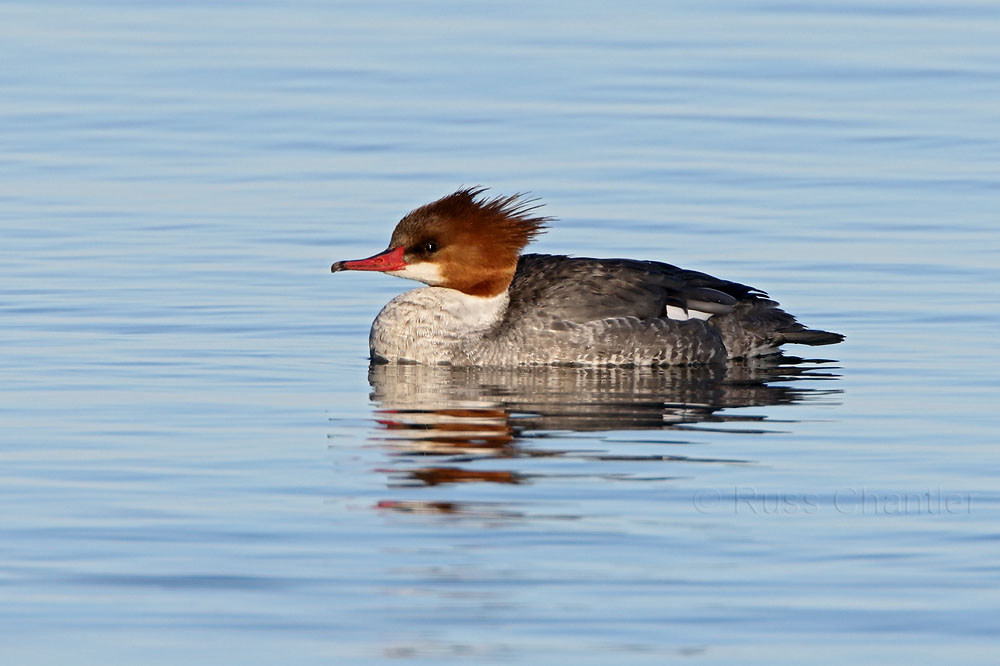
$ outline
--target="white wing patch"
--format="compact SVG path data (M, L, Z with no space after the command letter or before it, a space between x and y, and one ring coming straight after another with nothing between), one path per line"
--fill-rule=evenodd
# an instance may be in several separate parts
M676 306L666 305L666 314L669 319L683 321L694 319L708 320L714 314L689 308L686 310Z

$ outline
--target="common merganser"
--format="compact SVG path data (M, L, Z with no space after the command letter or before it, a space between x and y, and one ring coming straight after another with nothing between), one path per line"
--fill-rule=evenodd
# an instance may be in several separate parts
M519 253L552 219L534 214L541 205L520 195L484 197L485 187L466 188L411 211L397 225L386 250L366 259L334 262L331 272L347 270L377 271L431 285L408 291L391 300L379 313L371 328L369 343L372 362L436 364L495 367L526 365L669 365L717 362L776 353L783 343L825 345L843 341L841 334L806 328L759 289L655 261L581 258Z

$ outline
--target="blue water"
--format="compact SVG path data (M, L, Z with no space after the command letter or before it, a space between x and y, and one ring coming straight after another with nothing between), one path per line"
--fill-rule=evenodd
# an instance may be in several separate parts
M220 2L6 2L0 11L0 659L5 664L335 664L996 663L1000 641L1000 469L996 330L1000 317L1000 6L992 2L370 3ZM368 369L366 330L380 306L409 285L381 274L329 274L330 262L380 251L401 215L464 184L534 193L558 220L535 247L538 251L665 260L764 288L809 325L846 333L842 346L793 350L807 359L711 371L660 371Z

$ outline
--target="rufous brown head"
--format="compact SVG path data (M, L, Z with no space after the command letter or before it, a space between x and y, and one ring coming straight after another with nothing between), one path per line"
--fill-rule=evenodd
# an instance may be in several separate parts
M409 212L397 225L386 250L367 259L335 262L331 268L332 272L347 270L378 271L423 282L430 285L455 289L472 296L491 297L503 293L512 281L521 249L542 231L550 218L534 215L540 206L535 199L527 199L518 194L491 198L483 197L486 187L472 187L463 189Z

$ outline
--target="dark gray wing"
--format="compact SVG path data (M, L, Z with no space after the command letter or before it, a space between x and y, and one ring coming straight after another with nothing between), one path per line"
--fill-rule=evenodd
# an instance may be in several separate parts
M619 259L597 259L531 254L522 256L510 288L510 306L490 339L498 336L530 350L537 346L541 363L553 357L580 358L581 352L599 363L627 364L631 355L664 363L709 362L727 354L731 358L756 356L775 352L780 344L793 342L811 345L833 344L844 338L839 334L807 329L759 289L660 262ZM669 306L716 315L708 322L697 320L679 320L666 316Z
M529 311L543 311L554 320L582 323L616 317L631 317L649 319L665 317L667 305L717 314L728 314L737 301L764 296L763 292L741 284L718 279L706 274L682 269L662 262L618 259L569 258L564 256L529 254L521 257L510 289L511 305L507 315L515 321Z

